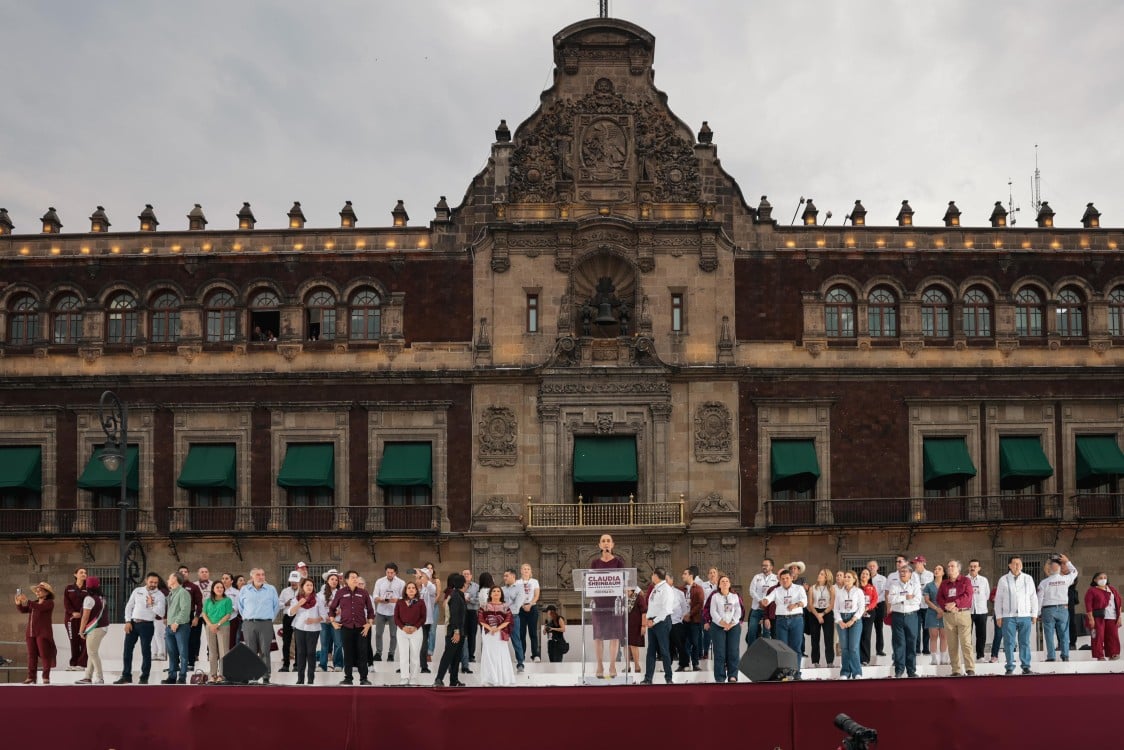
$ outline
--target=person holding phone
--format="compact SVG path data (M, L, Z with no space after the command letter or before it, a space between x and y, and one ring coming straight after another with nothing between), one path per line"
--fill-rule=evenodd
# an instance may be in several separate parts
M39 660L42 660L42 684L50 684L50 671L55 665L57 650L53 636L51 619L55 603L55 594L49 583L44 581L35 585L32 590L36 601L30 601L27 596L18 590L15 599L15 604L20 612L28 615L28 624L25 632L25 636L28 653L28 675L23 684L35 684Z

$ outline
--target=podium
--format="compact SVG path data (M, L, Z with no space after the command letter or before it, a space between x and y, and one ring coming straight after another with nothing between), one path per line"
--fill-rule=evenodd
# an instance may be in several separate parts
M574 590L580 594L582 620L581 685L629 684L631 662L628 652L628 624L629 612L628 591L636 587L637 573L636 568L610 568L606 569L574 569L572 573ZM593 641L600 641L605 674L603 678L596 677L597 644ZM610 665L616 665L623 655L624 663L613 680L608 677ZM611 641L616 641L616 648L612 647Z

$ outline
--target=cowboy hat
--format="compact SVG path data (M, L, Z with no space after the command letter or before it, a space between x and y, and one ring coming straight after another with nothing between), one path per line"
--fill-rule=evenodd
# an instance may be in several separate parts
M322 574L322 578L326 583L328 579L331 575L341 576L340 572L337 569L333 568Z
M786 569L790 569L796 567L798 571L798 575L802 574L806 571L806 566L804 562L800 561L796 561L785 564L784 567Z
M53 597L55 593L51 585L44 581L42 581L31 588L36 589L43 589Z

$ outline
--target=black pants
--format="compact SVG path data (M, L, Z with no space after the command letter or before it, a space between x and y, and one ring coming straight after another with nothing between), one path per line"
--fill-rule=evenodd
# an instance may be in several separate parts
M447 671L450 677L450 684L455 685L459 682L458 678L459 674L461 655L461 650L464 644L463 637L454 643L452 635L447 635L445 641L445 648L439 666L436 678L436 682L442 682Z
M690 663L690 655L687 646L687 624L680 622L671 626L669 637L670 658L674 659L678 658L678 667L687 667Z
M154 633L154 623L149 621L133 621L130 633L125 633L123 653L123 665L122 676L132 678L132 660L135 647L139 640L141 648L142 659L140 673L140 679L148 681L151 665L151 643Z
M429 635L432 625L427 624L422 626L423 635L422 639L419 660L420 658L420 672L427 673L431 671L428 666L428 641Z
M811 637L811 656L813 665L818 665L820 661L820 650L821 632L824 645L827 665L832 665L834 658L834 612L827 612L824 617L822 626L814 616L807 618L809 626L808 631ZM815 610L821 613L822 610Z
M523 651L526 659L541 658L540 649L540 644L538 624L540 611L538 605L532 605L529 610L520 610L518 619L519 637L523 645Z
M1076 617L1074 604L1068 604L1067 607L1069 619L1069 641L1071 650L1075 650L1078 636L1078 623L1084 624L1085 621Z
M188 651L188 668L193 670L201 649L202 634L204 623L200 616L197 624L190 627Z
M860 639L860 660L863 665L869 664L871 657L871 638L874 628L873 617L863 616L862 621Z
M556 663L562 662L566 649L567 645L564 638L557 638L551 637L547 642L548 661Z
M930 640L929 629L925 626L927 609L922 608L917 611L918 622L917 651L926 655L930 655Z
M986 638L987 622L989 617L986 613L982 614L973 614L971 616L975 637L975 658L981 661L984 657Z
M885 602L879 602L874 611L874 616L875 620L874 624L876 651L877 655L885 655L885 650L884 635L883 628L886 611L886 607Z
M315 631L294 630L294 636L296 644L295 669L299 681L305 681L309 684L313 684L315 674L317 645L320 633L319 628Z
M342 627L339 632L341 633L344 655L345 678L351 680L353 675L353 670L357 669L361 679L366 680L368 675L368 640L362 633L362 628Z
M286 669L289 667L292 651L294 630L292 624L294 617L287 615L283 615L282 620L282 668Z
M478 622L478 609L468 609L467 613L462 656L462 664L466 654L469 661L475 660L476 652L477 635L480 629Z

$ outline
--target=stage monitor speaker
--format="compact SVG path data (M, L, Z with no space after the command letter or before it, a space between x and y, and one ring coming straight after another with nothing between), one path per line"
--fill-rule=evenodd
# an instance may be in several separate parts
M780 681L794 675L797 671L799 656L790 647L779 641L767 638L758 638L742 657L738 670L752 682Z
M228 683L237 683L244 684L267 676L267 668L261 659L243 643L239 643L222 658L222 663L224 680Z

